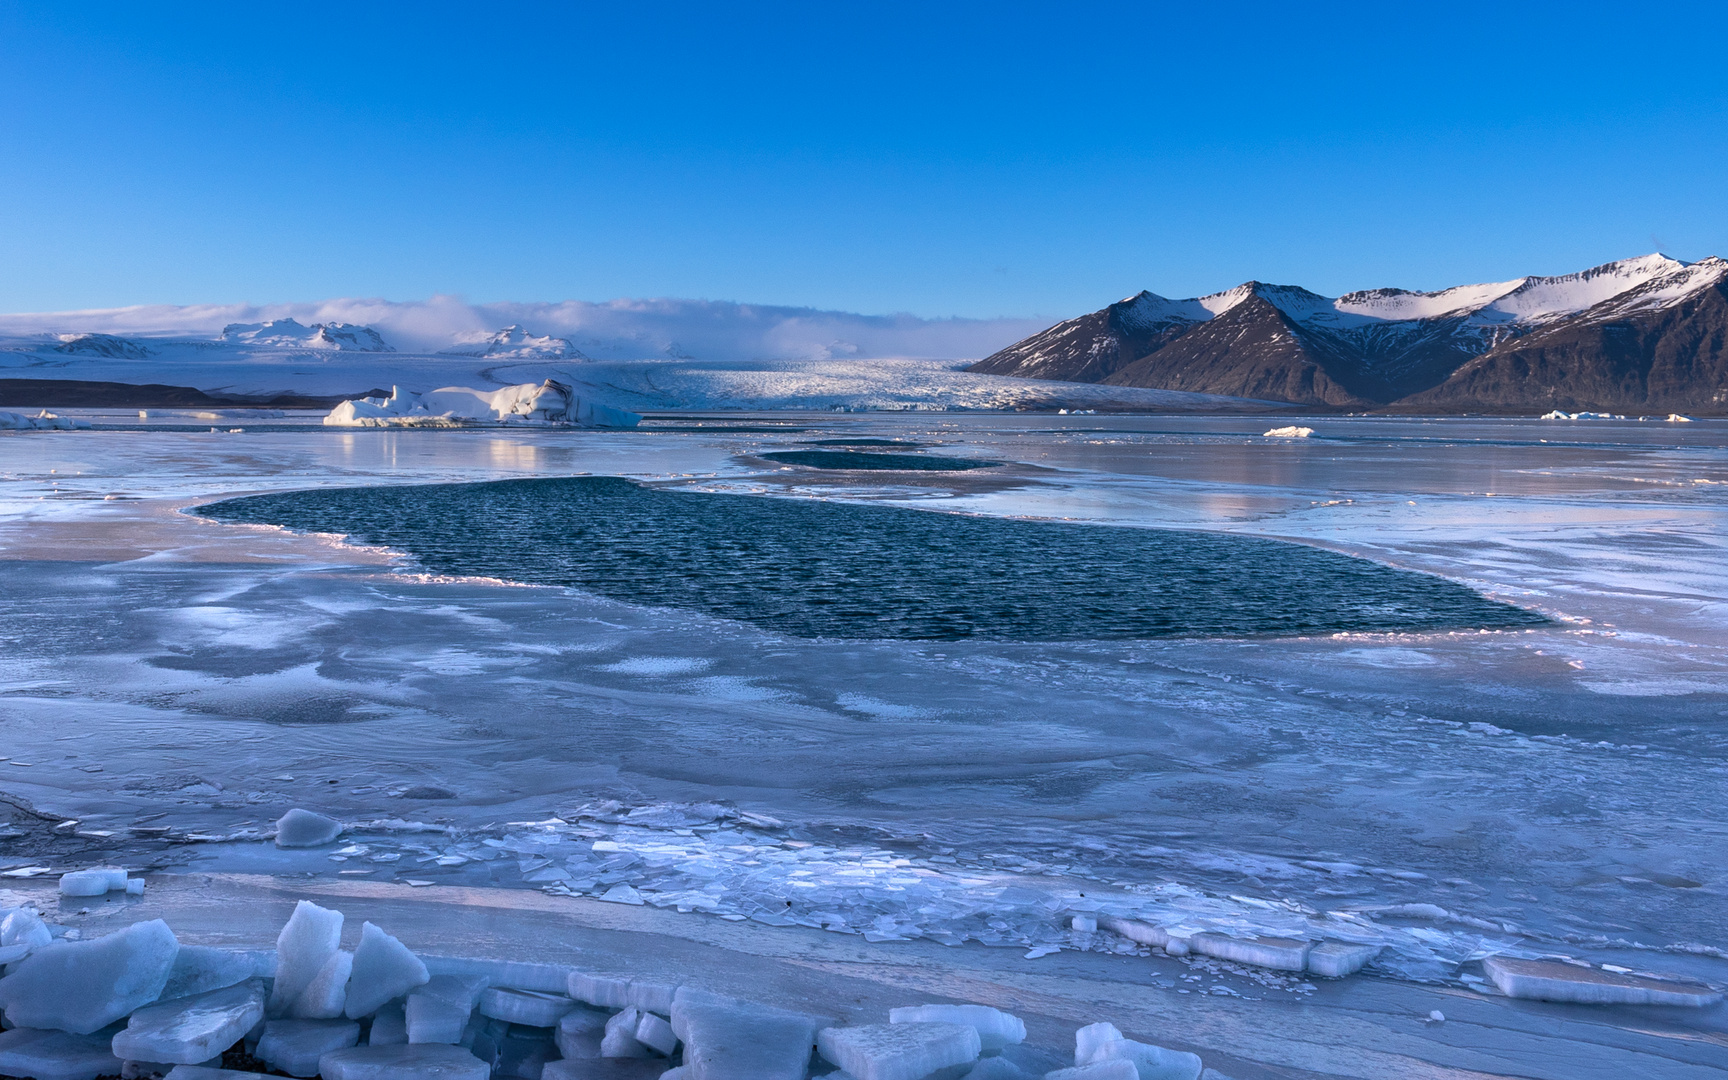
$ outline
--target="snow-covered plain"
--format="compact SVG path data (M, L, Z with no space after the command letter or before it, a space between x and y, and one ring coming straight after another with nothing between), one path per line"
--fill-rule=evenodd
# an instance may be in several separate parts
M1183 930L1322 935L1389 946L1373 971L1446 981L1481 953L1562 954L1724 980L1722 716L1728 699L1722 536L1728 451L1721 424L1313 419L1314 437L1266 440L1263 418L771 415L743 424L664 423L633 431L30 432L0 441L3 788L67 819L83 842L135 862L545 888L893 938L980 939L1031 950L1125 947L1111 934L1079 939L1051 914L1081 904ZM245 491L575 473L626 475L736 494L884 500L933 509L1240 531L1300 539L1455 577L1559 620L1536 631L1058 645L795 640L675 610L637 608L573 591L425 577L384 551L185 517L179 507ZM752 462L757 453L838 437L913 439L1020 465L1007 474L897 476L881 486ZM297 804L356 824L340 848L285 852L266 843L272 821ZM162 851L133 850L134 825L184 839Z

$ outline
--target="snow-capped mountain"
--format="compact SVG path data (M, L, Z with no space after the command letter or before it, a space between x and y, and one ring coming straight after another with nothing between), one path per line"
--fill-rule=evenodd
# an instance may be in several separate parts
M1684 362L1706 383L1722 368L1728 348L1714 328L1712 294L1721 302L1728 264L1714 257L1690 265L1656 253L1556 277L1530 277L1426 292L1379 288L1331 299L1294 286L1248 282L1227 291L1185 300L1171 300L1146 292L1048 329L988 357L970 370L988 373L1222 394L1340 407L1365 407L1412 397L1437 405L1448 399L1442 385L1473 370L1479 389L1467 397L1475 408L1512 407L1537 401L1580 408L1706 407L1686 377L1638 376L1654 398L1621 379L1612 395L1602 378L1582 371L1591 365ZM1502 370L1497 358L1518 356L1526 344L1567 340L1568 373L1551 371L1541 395ZM1643 360L1627 359L1611 344L1653 320L1665 342L1646 341ZM1596 387L1583 397L1566 397L1567 380ZM1572 333L1595 326L1594 346ZM1674 321L1675 314L1694 308L1701 313Z
M568 340L560 337L534 335L519 325L512 325L492 333L475 333L458 335L451 346L439 352L444 355L451 355L513 359L589 359Z
M369 326L335 322L303 325L291 317L259 323L230 323L223 328L219 340L260 346L328 351L391 352L395 351L376 330Z

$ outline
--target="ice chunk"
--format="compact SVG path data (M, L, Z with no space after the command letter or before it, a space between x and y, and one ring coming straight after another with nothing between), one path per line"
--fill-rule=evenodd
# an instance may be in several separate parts
M1314 429L1308 427L1291 425L1274 428L1263 433L1263 437L1280 438L1306 438L1314 435Z
M321 1058L318 1071L324 1080L488 1080L492 1072L487 1064L460 1047L443 1044L405 1044L401 1045L357 1047L327 1051Z
M409 1043L460 1043L475 1005L487 982L484 976L470 975L434 975L420 988L407 997L406 1016Z
M978 1030L982 1051L991 1051L1023 1042L1026 1036L1025 1024L1018 1017L987 1006L979 1005L933 1005L893 1008L889 1014L890 1023L946 1022L971 1026Z
M1070 925L1071 929L1080 933L1094 933L1098 928L1098 919L1092 916L1076 915L1071 918Z
M383 1004L427 982L429 977L425 964L397 939L368 922L363 922L361 941L355 951L344 1012L349 1018L356 1019L372 1014Z
M265 990L261 980L257 980L196 996L137 1009L130 1017L126 1028L113 1036L112 1051L118 1057L129 1060L192 1065L209 1061L235 1044L264 1017Z
M127 887L126 871L120 868L104 867L66 873L61 876L59 883L60 895L74 897L89 897L100 896L112 891L124 891Z
M144 878L137 878L126 881L125 890L128 895L135 896L142 896L144 892L146 884Z
M511 1023L537 1027L554 1027L564 1015L576 1007L576 1002L567 996L524 990L496 987L483 990L479 999L479 1010L482 1015Z
M353 965L353 954L343 950L339 950L330 956L324 965L295 1001L290 1011L293 1017L305 1019L334 1019L344 1015L346 991Z
M1044 1080L1137 1080L1139 1075L1133 1062L1117 1059L1098 1062L1089 1065L1057 1070L1047 1073Z
M609 1016L604 1012L583 1007L577 1007L560 1020L555 1038L560 1051L565 1058L598 1058L602 1056L602 1044Z
M1313 946L1307 956L1307 971L1317 975L1335 978L1351 974L1359 970L1382 951L1383 946L1331 941L1324 941Z
M1189 940L1190 947L1196 952L1222 959L1277 970L1304 971L1311 943L1303 940L1269 937L1237 938L1222 934L1207 932L1192 935Z
M682 1069L668 1069L665 1061L657 1059L567 1059L546 1063L540 1080L667 1080L694 1080L695 1074Z
M320 1057L330 1051L354 1046L359 1037L359 1023L347 1020L284 1019L268 1021L254 1055L275 1068L295 1077L312 1077L320 1074ZM382 1051L396 1048L376 1048Z
M288 811L277 823L275 843L278 848L306 848L322 846L333 842L344 829L341 823L327 816L299 808L295 808Z
M1038 1080L1038 1075L1026 1071L1005 1058L993 1056L982 1058L961 1080Z
M159 997L165 1001L194 996L237 985L253 978L272 976L274 971L274 955L264 951L243 951L182 944L178 952L167 983Z
M257 1080L258 1073L194 1065L177 1065L166 1074L165 1080Z
M642 1045L667 1057L672 1055L677 1045L677 1038L668 1021L657 1015L645 1011L640 1014L634 1033L635 1040Z
M818 1029L823 1024L818 1018L683 988L676 994L671 1017L673 1030L684 1044L684 1061L701 1080L804 1080Z
M937 1022L905 1022L892 1024L826 1028L818 1034L818 1048L823 1058L839 1066L859 1080L919 1080L938 1070L974 1061L980 1053L979 1031L968 1024Z
M367 1044L373 1046L408 1044L408 1038L404 1003L392 1001L378 1008L374 1013L368 1036Z
M1074 1065L1079 1066L1090 1064L1095 1058L1100 1047L1109 1042L1124 1039L1123 1033L1113 1025L1107 1022L1099 1022L1079 1028L1076 1032L1076 1046L1074 1058Z
M1203 1068L1201 1059L1197 1055L1127 1039L1107 1040L1097 1047L1088 1065L1118 1060L1133 1063L1139 1080L1197 1080Z
M1501 991L1511 997L1588 1004L1623 1004L1701 1006L1713 1004L1722 999L1722 994L1703 984L1615 973L1554 961L1524 960L1495 956L1483 960L1484 971Z
M1141 921L1109 916L1100 916L1097 920L1098 925L1104 928L1138 943L1164 949L1172 940L1170 934L1160 927Z
M61 941L41 947L16 964L0 982L0 1008L9 1023L19 1027L52 1028L77 1034L90 1034L158 998L169 977L180 945L164 921L154 919L90 941Z
M602 1008L621 1009L633 1004L629 999L630 980L626 978L578 972L572 972L567 981L568 992L571 997Z
M272 1016L287 1015L297 1000L338 950L343 920L342 913L301 900L280 933L277 942L277 970L268 1009Z
M629 1007L608 1019L601 1045L601 1056L608 1058L643 1058L651 1056L651 1051L635 1039L635 1031L643 1014L634 1007Z
M35 949L50 945L53 941L52 932L35 912L25 908L11 909L0 921L0 950L8 950L6 963L14 962Z
M98 1076L118 1074L122 1064L111 1052L107 1039L95 1036L19 1027L0 1033L0 1075L35 1078L39 1080L94 1080Z

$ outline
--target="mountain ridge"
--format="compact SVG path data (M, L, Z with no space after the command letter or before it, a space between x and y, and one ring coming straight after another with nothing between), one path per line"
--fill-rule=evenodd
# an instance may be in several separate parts
M1689 264L1658 253L1616 261L1567 275L1533 276L1426 292L1390 288L1361 290L1332 299L1300 287L1252 281L1206 296L1174 300L1143 291L1094 312L1057 324L987 357L967 370L993 374L1251 397L1323 408L1362 409L1415 406L1480 411L1517 411L1529 408L1728 410L1728 262L1714 256Z

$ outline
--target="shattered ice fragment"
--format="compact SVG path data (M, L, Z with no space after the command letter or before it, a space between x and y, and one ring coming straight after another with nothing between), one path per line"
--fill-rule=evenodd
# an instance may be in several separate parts
M433 1043L356 1047L327 1051L320 1060L318 1072L324 1080L489 1080L491 1068L473 1054L457 1046Z
M1107 1022L1099 1022L1079 1028L1076 1032L1076 1046L1074 1060L1076 1066L1086 1065L1093 1061L1100 1047L1109 1042L1124 1039L1123 1033L1113 1025Z
M670 1057L676 1048L677 1038L668 1021L657 1015L645 1011L640 1014L634 1033L635 1040L642 1045L665 1056Z
M256 1073L193 1065L177 1065L165 1075L164 1080L255 1080L260 1074Z
M277 823L275 843L278 848L306 848L322 846L334 842L344 829L341 823L324 815L298 808L288 811Z
M280 933L277 942L277 971L267 1008L272 1016L287 1015L294 1004L338 950L343 919L342 913L301 900Z
M1198 1080L1204 1067L1198 1055L1125 1039L1107 1040L1097 1047L1088 1065L1119 1060L1133 1064L1140 1080Z
M625 992L626 1004L647 1012L656 1013L662 1016L669 1016L678 987L675 983L644 980L631 980Z
M112 891L124 891L127 887L127 878L125 869L110 867L101 867L71 872L61 876L59 884L60 895L75 897L89 897L100 896Z
M669 1080L693 1080L694 1074L681 1069L668 1070L665 1061L656 1059L568 1059L548 1062L541 1073L541 1080Z
M410 1044L428 1043L443 1043L454 1044L460 1042L478 998L489 982L486 977L478 975L441 974L432 976L427 982L408 996L406 1003L407 1040Z
M43 946L18 962L0 982L0 1008L9 1024L22 1028L50 1028L81 1035L90 1034L156 1000L167 982L180 946L164 921L151 920L90 941L62 941Z
M804 1080L818 1029L825 1023L818 1018L684 988L678 992L671 1015L672 1028L684 1045L684 1060L692 1075L708 1080Z
M268 1021L254 1055L275 1068L296 1077L315 1077L320 1073L320 1057L329 1051L354 1046L358 1039L359 1027L358 1022L343 1020L286 1019Z
M368 1035L367 1044L371 1046L399 1045L408 1043L405 1009L403 1002L391 1001L379 1008L374 1012Z
M544 1028L554 1027L564 1015L576 1007L575 1001L566 996L523 990L495 987L482 991L479 1000L479 1011L483 1016L511 1023Z
M604 1012L579 1006L560 1020L555 1037L559 1050L565 1058L598 1058L602 1056L602 1044L609 1015Z
M182 945L177 954L167 982L160 996L165 1001L194 996L237 985L255 977L270 977L274 971L274 955L264 952L230 950L204 946Z
M169 1001L139 1009L130 1016L126 1028L112 1037L113 1054L127 1060L194 1065L209 1061L235 1044L264 1017L265 990L261 980L256 980L185 999Z
M1071 929L1080 933L1092 933L1097 931L1098 921L1094 916L1074 915L1070 923Z
M974 1061L980 1053L979 1031L969 1025L950 1023L912 1022L883 1025L826 1028L818 1034L818 1048L823 1058L837 1065L859 1080L919 1080L938 1070Z
M606 1024L601 1044L601 1056L605 1058L645 1058L651 1056L651 1051L634 1037L643 1013L634 1007L629 1007L609 1019Z
M630 980L626 978L577 972L572 972L567 980L568 992L571 997L602 1008L621 1009L633 1004L629 999Z
M344 1015L347 988L353 965L353 954L343 950L339 950L330 956L324 965L295 1001L290 1012L293 1017L305 1019L335 1019Z
M987 1052L1023 1042L1026 1036L1025 1024L1018 1017L990 1007L981 1005L943 1005L937 1004L894 1008L889 1011L890 1023L942 1022L967 1025L976 1029L980 1038L981 1049Z
M352 1020L372 1014L385 1003L427 982L429 977L425 964L399 941L370 922L363 922L361 942L354 953L344 1012Z
M0 1033L0 1074L49 1080L94 1080L99 1076L118 1074L122 1063L111 1052L107 1040L96 1036L26 1028L15 1028Z
M1303 940L1268 937L1239 938L1217 933L1206 932L1192 935L1188 943L1193 951L1220 959L1277 970L1302 971L1305 967L1311 943Z

